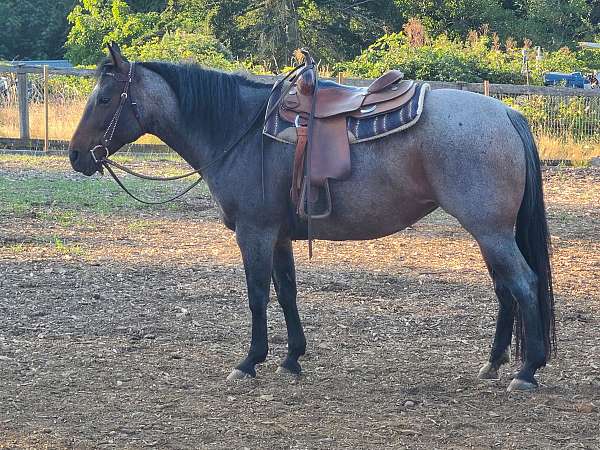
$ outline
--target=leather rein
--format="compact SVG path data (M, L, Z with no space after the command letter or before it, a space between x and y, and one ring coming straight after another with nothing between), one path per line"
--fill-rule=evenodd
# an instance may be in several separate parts
M116 80L125 83L121 94L119 104L102 138L102 144L96 146L90 150L93 160L104 168L121 188L131 197L141 203L151 205L165 204L180 198L199 184L203 179L201 173L229 154L244 137L250 132L254 125L261 116L266 106L268 98L258 111L253 119L240 135L228 145L224 149L218 156L205 165L198 169L181 175L168 177L161 177L145 175L134 171L119 163L109 158L110 154L109 148L123 110L128 101L141 131L144 131L141 121L137 103L132 99L131 90L135 73L135 62L131 62L128 74L125 78L121 75L107 72L105 75L113 76ZM165 200L151 201L141 199L132 193L115 173L113 167L141 179L156 181L173 181L183 179L195 175L200 175L191 185L175 195ZM97 150L102 150L103 154L97 154Z
M131 62L127 76L108 72L104 75L113 76L117 81L125 83L120 98L119 104L103 136L101 143L90 150L93 160L107 170L110 175L124 192L137 201L144 204L153 205L165 204L178 199L190 191L202 181L202 172L229 154L237 145L252 129L266 108L274 92L278 86L291 78L291 83L282 93L275 104L266 111L265 118L267 118L276 110L288 91L292 88L296 81L308 68L303 65L297 66L273 86L271 92L250 123L239 136L223 149L217 157L199 169L178 176L164 177L150 176L136 172L109 158L110 154L109 147L111 143L125 105L129 103L140 130L144 133L144 128L141 122L138 105L133 99L131 93L131 86L134 80L135 72L135 62ZM144 180L159 181L173 181L183 179L195 175L200 175L191 185L175 195L165 200L151 201L141 199L132 193L115 173L113 167L126 173ZM261 172L263 200L264 198L264 168ZM262 154L263 162L260 167L264 167L264 154ZM104 154L97 154L98 150L102 150Z

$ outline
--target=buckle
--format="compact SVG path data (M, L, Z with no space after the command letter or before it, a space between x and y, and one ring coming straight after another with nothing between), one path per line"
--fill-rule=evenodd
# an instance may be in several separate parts
M90 150L90 152L95 163L101 164L109 155L108 149L103 145L98 145L96 146ZM98 158L95 152L97 148L103 149L105 154L100 158Z
M298 114L297 114L295 119L294 124L296 128L308 126L305 124L300 123L301 120L307 120L304 118L300 116L302 115Z

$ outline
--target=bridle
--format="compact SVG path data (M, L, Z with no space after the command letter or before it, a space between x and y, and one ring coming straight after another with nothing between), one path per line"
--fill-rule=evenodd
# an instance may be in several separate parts
M101 143L90 150L93 160L104 168L121 188L131 197L139 202L150 205L156 205L168 203L181 197L198 185L202 180L202 172L229 154L237 145L252 129L266 107L270 96L258 110L253 119L239 136L226 146L219 155L199 169L181 175L168 177L160 177L145 175L134 171L110 159L110 152L109 148L125 105L129 103L141 131L145 132L142 124L137 103L133 99L131 93L131 87L133 83L135 74L135 63L131 61L127 77L110 72L105 73L105 75L113 76L115 80L125 83L120 98L119 104L103 136ZM191 185L175 195L165 200L151 201L141 199L135 195L126 187L112 169L116 168L136 177L147 180L156 181L173 181L183 179L195 175L200 175ZM105 153L101 155L97 154L98 149Z
M102 163L109 155L109 146L112 140L125 104L129 101L131 108L141 130L143 131L138 108L136 103L131 96L130 87L132 83L135 72L135 61L130 64L128 75L124 78L121 74L110 72L103 73L104 75L111 76L117 81L124 83L124 87L120 97L120 101L114 114L106 129L102 139L102 143L90 150L92 157L96 163ZM96 150L98 149L104 150L104 156L96 156Z
M101 144L97 145L90 150L93 160L104 168L121 188L131 197L141 203L152 205L156 205L168 203L181 197L198 185L202 180L202 172L229 154L237 145L252 129L266 109L265 120L273 113L294 83L307 68L300 65L296 67L272 87L271 93L257 111L254 117L240 135L229 144L211 161L199 169L178 176L166 177L160 177L145 175L134 171L110 159L110 152L109 148L125 106L128 102L142 134L144 130L139 112L138 105L133 99L131 93L131 87L133 83L135 74L135 62L131 62L127 76L106 71L105 75L112 76L118 81L125 83L120 97L119 104L103 136ZM175 195L165 200L151 201L141 199L135 195L126 187L115 173L113 167L139 178L154 181L173 181L183 179L195 175L200 175L191 185ZM273 105L268 105L275 90L287 80L292 81ZM261 173L262 195L264 200L264 149L261 143ZM97 154L97 150L103 150L103 155Z

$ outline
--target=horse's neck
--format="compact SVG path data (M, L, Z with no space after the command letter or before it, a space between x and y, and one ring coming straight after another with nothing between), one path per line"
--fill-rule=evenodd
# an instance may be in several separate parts
M268 90L264 89L264 95L251 88L244 88L240 97L240 110L236 117L231 117L232 122L235 126L230 128L236 130L218 139L213 138L220 133L226 134L222 129L216 130L202 129L201 124L191 129L182 117L166 118L158 126L155 134L177 153L196 170L201 170L204 177L208 179L218 172L218 168L222 162L222 155L229 145L237 139L243 141L241 134L245 132L250 125L249 121L257 117L258 110L264 102L268 94ZM257 118L262 121L262 116Z

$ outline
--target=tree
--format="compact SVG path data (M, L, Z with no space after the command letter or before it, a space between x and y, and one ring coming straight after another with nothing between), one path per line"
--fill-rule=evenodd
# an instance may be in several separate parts
M67 18L72 25L66 44L68 57L74 64L95 64L101 59L105 52L105 46L110 42L117 42L121 44L130 45L136 40L151 36L157 32L160 16L158 12L138 13L131 12L130 6L123 0L84 0L76 6Z
M45 0L1 0L0 5L0 14L2 26L0 28L0 59L59 59L63 57L64 51L63 47L69 28L66 17L68 12L73 8L76 0L56 0L50 3Z
M238 65L233 64L230 52L214 37L194 30L178 12L173 1L164 11L135 12L130 5L123 0L84 0L73 9L68 19L73 25L67 41L68 56L76 64L95 64L104 56L106 44L116 42L120 44L125 55L134 59L145 60L158 59L176 61L186 59L219 68L232 69ZM143 5L138 1L138 6L149 7L151 2L147 2ZM186 27L192 28L187 32Z

